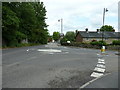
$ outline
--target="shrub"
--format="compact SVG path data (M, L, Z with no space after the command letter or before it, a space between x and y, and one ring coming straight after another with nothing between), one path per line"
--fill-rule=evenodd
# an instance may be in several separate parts
M120 45L120 40L113 40L112 44L115 45Z
M95 45L100 46L104 45L105 47L107 45L105 41L94 41L89 43L92 45Z
M60 44L67 43L67 41L68 39L64 37L60 40L60 43L62 43Z

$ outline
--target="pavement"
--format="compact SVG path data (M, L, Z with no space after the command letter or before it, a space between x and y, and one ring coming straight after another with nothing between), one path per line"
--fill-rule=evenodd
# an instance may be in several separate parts
M2 51L2 76L2 87L5 88L78 88L90 81L94 79L96 79L96 77L91 77L91 74L96 71L94 70L97 65L98 67L98 61L101 57L100 55L99 57L100 51L101 50L80 48L74 47L70 47L60 46L56 43L48 43L47 45L43 45L27 47L18 48L6 49ZM113 54L116 52L112 51L107 51L108 55L103 56L102 58L104 59L105 63L105 69L103 73L101 74L105 75L109 73L112 73L117 72L118 68L117 63L118 65L118 62L117 55Z

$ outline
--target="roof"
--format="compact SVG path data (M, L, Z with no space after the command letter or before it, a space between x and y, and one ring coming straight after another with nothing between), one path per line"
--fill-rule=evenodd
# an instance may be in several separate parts
M82 37L87 38L102 38L102 32L89 32L83 31L79 31L79 33ZM103 37L106 38L120 38L120 32L109 32L105 31L104 33L103 31Z

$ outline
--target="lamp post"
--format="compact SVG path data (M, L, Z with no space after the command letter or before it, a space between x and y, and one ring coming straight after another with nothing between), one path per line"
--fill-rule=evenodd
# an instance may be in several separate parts
M108 12L108 9L106 8L104 8L103 13L103 25L104 27L105 16L105 12ZM102 32L102 43L103 41L103 37L104 37L103 33L104 35L104 29Z
M101 53L105 52L105 46L103 46L103 42L104 34L104 29L102 32L102 46ZM106 8L104 8L103 13L103 25L104 27L105 16L105 12L108 12L108 9Z
M60 27L61 27L61 31L60 36L62 39L63 35L63 19L62 18L57 21L60 22L61 22Z

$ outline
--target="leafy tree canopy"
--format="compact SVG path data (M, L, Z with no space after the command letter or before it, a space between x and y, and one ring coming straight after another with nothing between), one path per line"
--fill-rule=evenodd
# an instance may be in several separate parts
M75 33L73 32L67 32L65 36L65 38L69 41L75 41Z
M11 46L13 43L13 46L19 43L24 39L28 39L28 42L31 43L39 43L43 44L47 43L48 32L47 27L48 26L45 21L46 17L46 12L47 12L43 3L44 2L21 2L23 3L15 2L7 3L9 2L3 2L2 5L2 35L3 35L2 37L4 41L5 41L7 46Z
M60 33L58 32L53 32L53 38L56 42L57 41L60 39Z
M115 31L114 27L113 27L109 25L104 25L106 26L102 26L100 29L100 31L110 31L114 32Z

